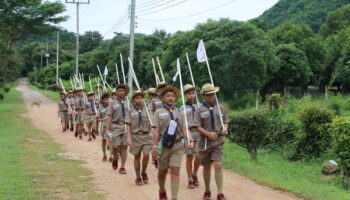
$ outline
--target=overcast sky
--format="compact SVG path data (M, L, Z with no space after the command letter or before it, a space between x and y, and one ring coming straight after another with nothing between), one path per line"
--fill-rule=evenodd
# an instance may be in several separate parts
M136 32L147 33L152 33L156 28L165 30L172 33L181 30L191 30L196 24L204 22L209 19L229 18L235 20L245 21L259 16L266 10L272 7L279 0L136 0L137 8L136 6L137 25ZM128 33L130 24L128 17L128 8L131 0L91 0L89 5L80 4L80 33L84 33L85 31L96 30L100 32L106 40L112 37L114 32L121 32ZM63 27L70 31L76 32L76 4L66 4L67 10L65 14L70 17L69 21L59 24ZM66 0L59 0L64 3ZM88 0L79 0L83 2Z

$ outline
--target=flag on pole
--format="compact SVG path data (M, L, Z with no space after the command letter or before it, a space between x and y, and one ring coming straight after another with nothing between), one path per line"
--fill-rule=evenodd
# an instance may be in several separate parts
M207 58L205 46L203 40L200 40L197 50L197 58L198 62L206 62L207 60Z
M175 82L177 80L177 76L178 78L180 71L179 73L179 68L177 66L177 71L173 78L173 82Z
M108 74L108 69L106 65L104 71L104 76L107 76Z

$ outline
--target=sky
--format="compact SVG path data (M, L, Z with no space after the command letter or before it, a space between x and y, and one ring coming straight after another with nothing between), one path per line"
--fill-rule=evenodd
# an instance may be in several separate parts
M233 20L245 21L259 16L268 9L278 2L278 0L136 0L136 32L149 34L153 33L155 29L161 29L173 33L179 30L184 31L193 29L199 23L205 22L209 19L229 18ZM90 4L80 4L79 8L80 16L80 32L81 34L87 31L99 31L105 39L109 39L113 37L115 32L120 32L128 34L130 25L129 17L129 8L130 0L90 0ZM63 14L69 16L69 20L59 25L72 32L76 32L76 5L68 3L66 5L67 11ZM60 0L63 4L67 0ZM88 0L79 0L83 2Z

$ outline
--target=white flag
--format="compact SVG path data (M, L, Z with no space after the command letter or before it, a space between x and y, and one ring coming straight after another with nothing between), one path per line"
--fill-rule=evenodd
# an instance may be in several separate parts
M207 60L206 50L204 44L203 40L200 40L197 50L197 58L198 62L206 62Z
M104 76L107 76L108 74L108 69L106 65L104 71Z
M177 76L178 77L180 72L179 71L179 67L177 65L177 71L173 78L173 82L175 82L177 80Z

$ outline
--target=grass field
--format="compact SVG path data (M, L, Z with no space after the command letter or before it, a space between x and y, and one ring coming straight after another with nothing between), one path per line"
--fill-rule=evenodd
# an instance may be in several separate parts
M19 92L12 88L10 92L6 95L5 100L0 102L0 145L1 149L0 154L0 200L37 200L80 199L98 200L105 198L102 194L95 190L91 182L90 172L86 169L80 166L84 162L63 159L56 154L63 151L61 146L53 141L45 132L35 129L30 120L20 115L25 112L25 107Z
M331 158L324 158L319 160L309 161L290 162L285 158L277 153L274 153L268 150L261 150L259 153L259 161L257 162L252 160L246 150L236 144L230 143L226 140L224 156L224 164L226 168L230 169L259 183L280 189L289 191L311 200L350 200L350 192L342 189L340 177L328 177L322 176L321 171L320 173L322 161L326 161Z

